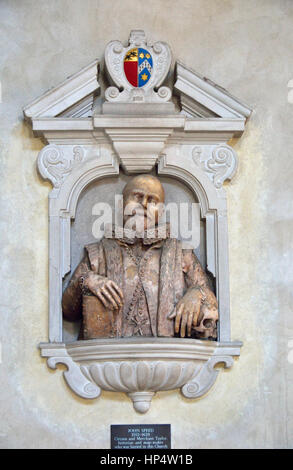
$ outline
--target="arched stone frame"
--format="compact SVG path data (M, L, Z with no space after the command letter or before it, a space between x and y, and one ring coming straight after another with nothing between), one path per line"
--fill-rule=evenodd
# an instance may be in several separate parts
M108 176L119 175L119 163L117 158L110 150L102 156L98 156L76 166L66 178L59 188L53 189L49 197L49 247L50 255L49 278L50 287L49 292L49 340L53 342L62 342L62 314L61 310L62 282L64 277L70 270L70 228L71 220L75 218L76 207L82 191L92 182ZM206 243L207 268L216 277L216 288L219 305L219 329L218 340L223 341L230 341L229 288L229 278L227 274L228 260L228 243L226 197L224 189L216 189L205 173L201 171L193 161L185 159L182 167L182 158L178 152L170 152L167 147L165 154L160 157L158 164L158 173L171 176L187 184L199 199L202 218L206 219ZM43 161L41 156L50 149L46 146L40 154L39 162ZM96 153L99 155L99 148Z
M65 364L68 369L63 375L71 389L83 398L95 398L100 395L101 389L124 392L132 399L135 409L140 412L148 411L153 394L160 390L168 390L180 387L183 394L189 398L198 398L208 391L215 381L219 372L213 367L219 363L224 363L225 367L231 367L233 363L233 355L239 355L240 342L230 342L229 297L229 287L227 271L228 259L226 196L223 187L216 188L213 182L193 159L183 157L177 147L174 152L174 146L167 147L158 160L158 174L174 177L188 186L199 200L202 218L206 218L207 259L208 269L216 277L220 319L219 337L217 342L172 338L140 338L80 341L67 344L63 343L61 300L62 296L62 280L70 270L71 221L75 216L78 201L83 191L91 182L115 175L119 176L119 162L110 145L92 146L89 158L70 166L70 171L56 183L48 172L48 161L52 163L51 153L53 152L63 171L69 165L64 163L63 153L69 152L69 145L65 150L54 145L49 145L40 152L38 160L40 173L56 184L49 196L49 250L50 254L49 271L49 342L40 345L43 356L48 358L48 366L54 369L59 362ZM131 384L127 383L129 373L132 378ZM74 153L74 146L70 147L70 154ZM80 152L86 155L86 150L81 148ZM234 151L226 146L227 151Z

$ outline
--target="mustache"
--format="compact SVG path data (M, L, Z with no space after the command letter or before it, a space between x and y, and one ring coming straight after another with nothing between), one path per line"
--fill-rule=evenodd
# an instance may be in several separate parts
M149 218L146 213L142 213L144 212L138 214L136 213L132 215L128 215L124 216L124 220L129 222L133 220L142 219L147 218L145 219Z
M148 213L147 209L138 204L132 207L130 206L127 207L127 209L124 214L126 216L143 216L141 215L147 216L148 214Z

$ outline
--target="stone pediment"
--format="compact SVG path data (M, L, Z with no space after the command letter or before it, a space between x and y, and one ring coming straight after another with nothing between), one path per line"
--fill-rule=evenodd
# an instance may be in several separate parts
M182 110L189 118L220 118L241 119L245 121L251 114L251 109L229 93L229 92L206 77L202 76L177 60L176 69L176 81L174 87L174 91L179 95Z
M99 61L95 60L75 74L67 78L65 81L51 89L24 108L24 116L28 119L33 120L43 118L54 118L58 117L71 118L79 118L91 116L95 92L100 88L97 78Z
M113 86L101 91L105 98L101 114L111 116L115 115L119 116L128 115L138 116L137 126L141 128L141 120L152 115L168 115L174 117L179 113L187 119L181 121L180 127L189 132L193 130L197 132L205 131L204 120L209 133L213 129L219 130L219 120L221 120L223 128L239 135L243 132L246 119L251 115L251 109L220 86L177 61L175 68L175 82L173 90L165 86L161 86L169 72L171 61L171 53L169 47L164 43L159 42L152 45L147 42L143 31L135 30L130 33L129 46L125 47L118 41L113 41L106 47L105 58L108 79ZM78 121L82 118L93 118L90 128L95 129L97 113L93 113L95 95L100 88L98 80L99 72L99 61L95 60L87 66L58 85L51 89L24 108L24 116L33 122L33 129L38 130L46 130L45 122L48 118L48 130L52 128L52 118L61 118L67 128L71 129L70 124L74 118L74 128L78 129ZM123 66L123 54L132 51L134 47L149 51L153 59L153 72L148 83L139 89L128 84ZM180 109L174 107L175 95L179 96ZM43 125L37 122L43 120ZM85 127L81 123L81 129Z
M157 162L166 145L184 140L187 136L193 142L204 142L209 141L226 142L235 137L239 137L244 130L246 120L251 113L251 109L221 87L178 62L175 67L175 84L171 89L163 84L169 75L171 62L171 50L165 42L148 43L143 31L135 30L130 33L129 43L126 47L119 41L111 41L105 49L105 77L101 77L101 84L107 76L110 87L101 90L98 80L100 71L98 59L59 85L53 88L24 108L24 116L31 121L35 134L44 137L49 144L69 144L77 138L89 143L102 142L111 144L123 167L128 173L135 172L150 171ZM128 82L125 61L130 54L136 55L138 71L147 82L140 87L134 87ZM101 94L102 105L95 106L97 91ZM145 60L141 66L146 68L140 73L139 60Z

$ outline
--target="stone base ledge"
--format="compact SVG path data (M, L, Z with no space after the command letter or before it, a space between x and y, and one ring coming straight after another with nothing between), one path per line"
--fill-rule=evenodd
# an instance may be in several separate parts
M58 363L66 365L68 370L63 373L66 381L70 388L79 396L90 399L97 398L103 390L126 393L132 400L136 411L145 413L149 409L152 396L158 391L164 391L180 388L183 395L188 398L198 398L207 392L214 383L219 372L214 366L223 362L225 368L230 368L233 364L233 357L240 355L241 342L219 342L199 340L174 338L120 338L118 339L101 339L82 341L78 341L71 343L40 343L41 357L48 357L47 363L49 367L55 369Z

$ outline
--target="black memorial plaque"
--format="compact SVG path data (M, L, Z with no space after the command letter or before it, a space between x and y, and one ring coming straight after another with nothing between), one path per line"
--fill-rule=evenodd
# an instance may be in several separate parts
M136 425L133 424L129 425L111 425L111 449L171 449L171 428L170 424L158 424L148 425L150 424Z

